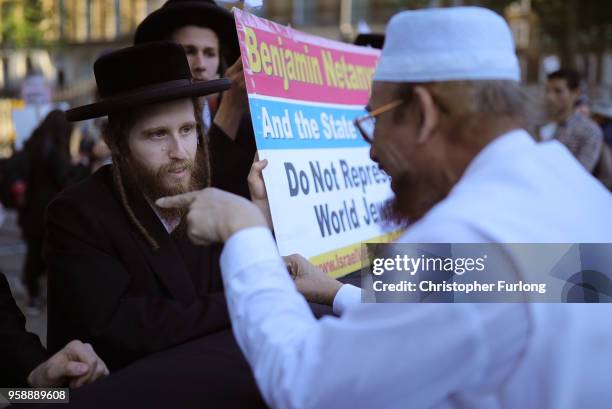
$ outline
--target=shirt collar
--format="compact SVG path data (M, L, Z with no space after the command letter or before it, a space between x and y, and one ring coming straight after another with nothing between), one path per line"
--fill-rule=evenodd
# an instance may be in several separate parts
M163 225L165 229L168 233L169 234L177 227L179 223L175 223L173 224L168 222L163 218L154 204L147 198L146 199L147 201L151 207L155 214Z
M491 163L497 161L503 157L511 157L518 155L527 148L534 146L536 142L525 129L516 129L505 133L497 137L483 148L474 158L467 167L463 176L464 177L477 172Z

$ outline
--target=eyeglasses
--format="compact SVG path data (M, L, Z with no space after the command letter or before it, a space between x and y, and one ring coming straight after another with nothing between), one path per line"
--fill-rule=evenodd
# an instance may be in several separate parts
M354 124L360 132L362 136L365 141L371 144L373 141L374 130L376 125L376 117L397 107L403 103L403 100L398 99L388 103L370 112L366 115L359 117L354 120Z

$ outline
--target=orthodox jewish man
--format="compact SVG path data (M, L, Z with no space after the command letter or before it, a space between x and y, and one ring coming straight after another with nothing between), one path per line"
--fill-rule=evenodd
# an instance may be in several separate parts
M194 246L187 238L181 223L183 213L159 208L153 202L161 196L198 189L211 185L209 158L213 154L204 139L198 97L229 89L230 81L224 78L207 81L193 81L183 47L169 42L157 42L118 50L99 58L93 66L101 101L72 109L65 114L71 122L108 115L108 125L103 137L112 152L112 164L103 167L81 183L64 191L50 205L47 211L46 257L49 265L49 307L48 342L51 350L57 349L71 339L80 339L91 344L112 370L124 367L140 358L198 339L215 344L202 346L203 353L176 361L176 368L166 368L171 373L188 366L223 375L224 385L231 388L232 394L216 394L218 407L228 407L222 400L241 398L245 406L256 406L260 400L250 371L231 334L218 263L220 246ZM206 395L206 381L203 375L201 394Z

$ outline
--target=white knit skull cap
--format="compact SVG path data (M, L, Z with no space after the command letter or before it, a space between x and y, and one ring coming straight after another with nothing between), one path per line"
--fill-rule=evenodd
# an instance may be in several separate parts
M511 31L504 19L493 11L478 7L449 7L400 12L391 19L388 25L384 47L373 80L378 81L401 82L432 82L462 80L507 80L520 81L520 68Z

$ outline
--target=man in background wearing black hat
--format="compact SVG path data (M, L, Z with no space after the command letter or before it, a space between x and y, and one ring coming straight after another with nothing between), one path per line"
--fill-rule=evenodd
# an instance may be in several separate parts
M172 41L182 45L185 50L193 78L200 81L207 81L218 78L223 75L232 81L231 88L222 94L214 94L203 98L203 117L211 147L215 154L211 156L212 177L216 185L225 190L234 191L248 198L248 189L246 180L255 151L254 135L249 113L243 70L234 19L231 13L211 0L168 0L162 7L152 13L140 23L136 31L134 40L135 44L156 41Z
M215 407L253 407L261 403L252 375L231 333L218 263L221 248L217 246L198 247L190 243L181 224L183 212L165 211L152 204L157 198L167 194L191 191L211 185L209 145L205 142L198 98L229 89L229 80L193 81L183 47L170 42L156 42L115 51L98 59L93 66L101 101L67 111L67 119L75 121L109 115L105 141L112 152L113 163L100 169L85 181L62 192L48 207L46 253L49 269L49 306L48 341L51 351L75 338L91 343L113 372L144 358L139 374L162 384L172 376L174 389L193 384L193 378L198 378L198 392L181 390L194 402L205 402ZM147 363L155 353L164 364L162 369ZM182 350L177 356L169 355L164 350Z

